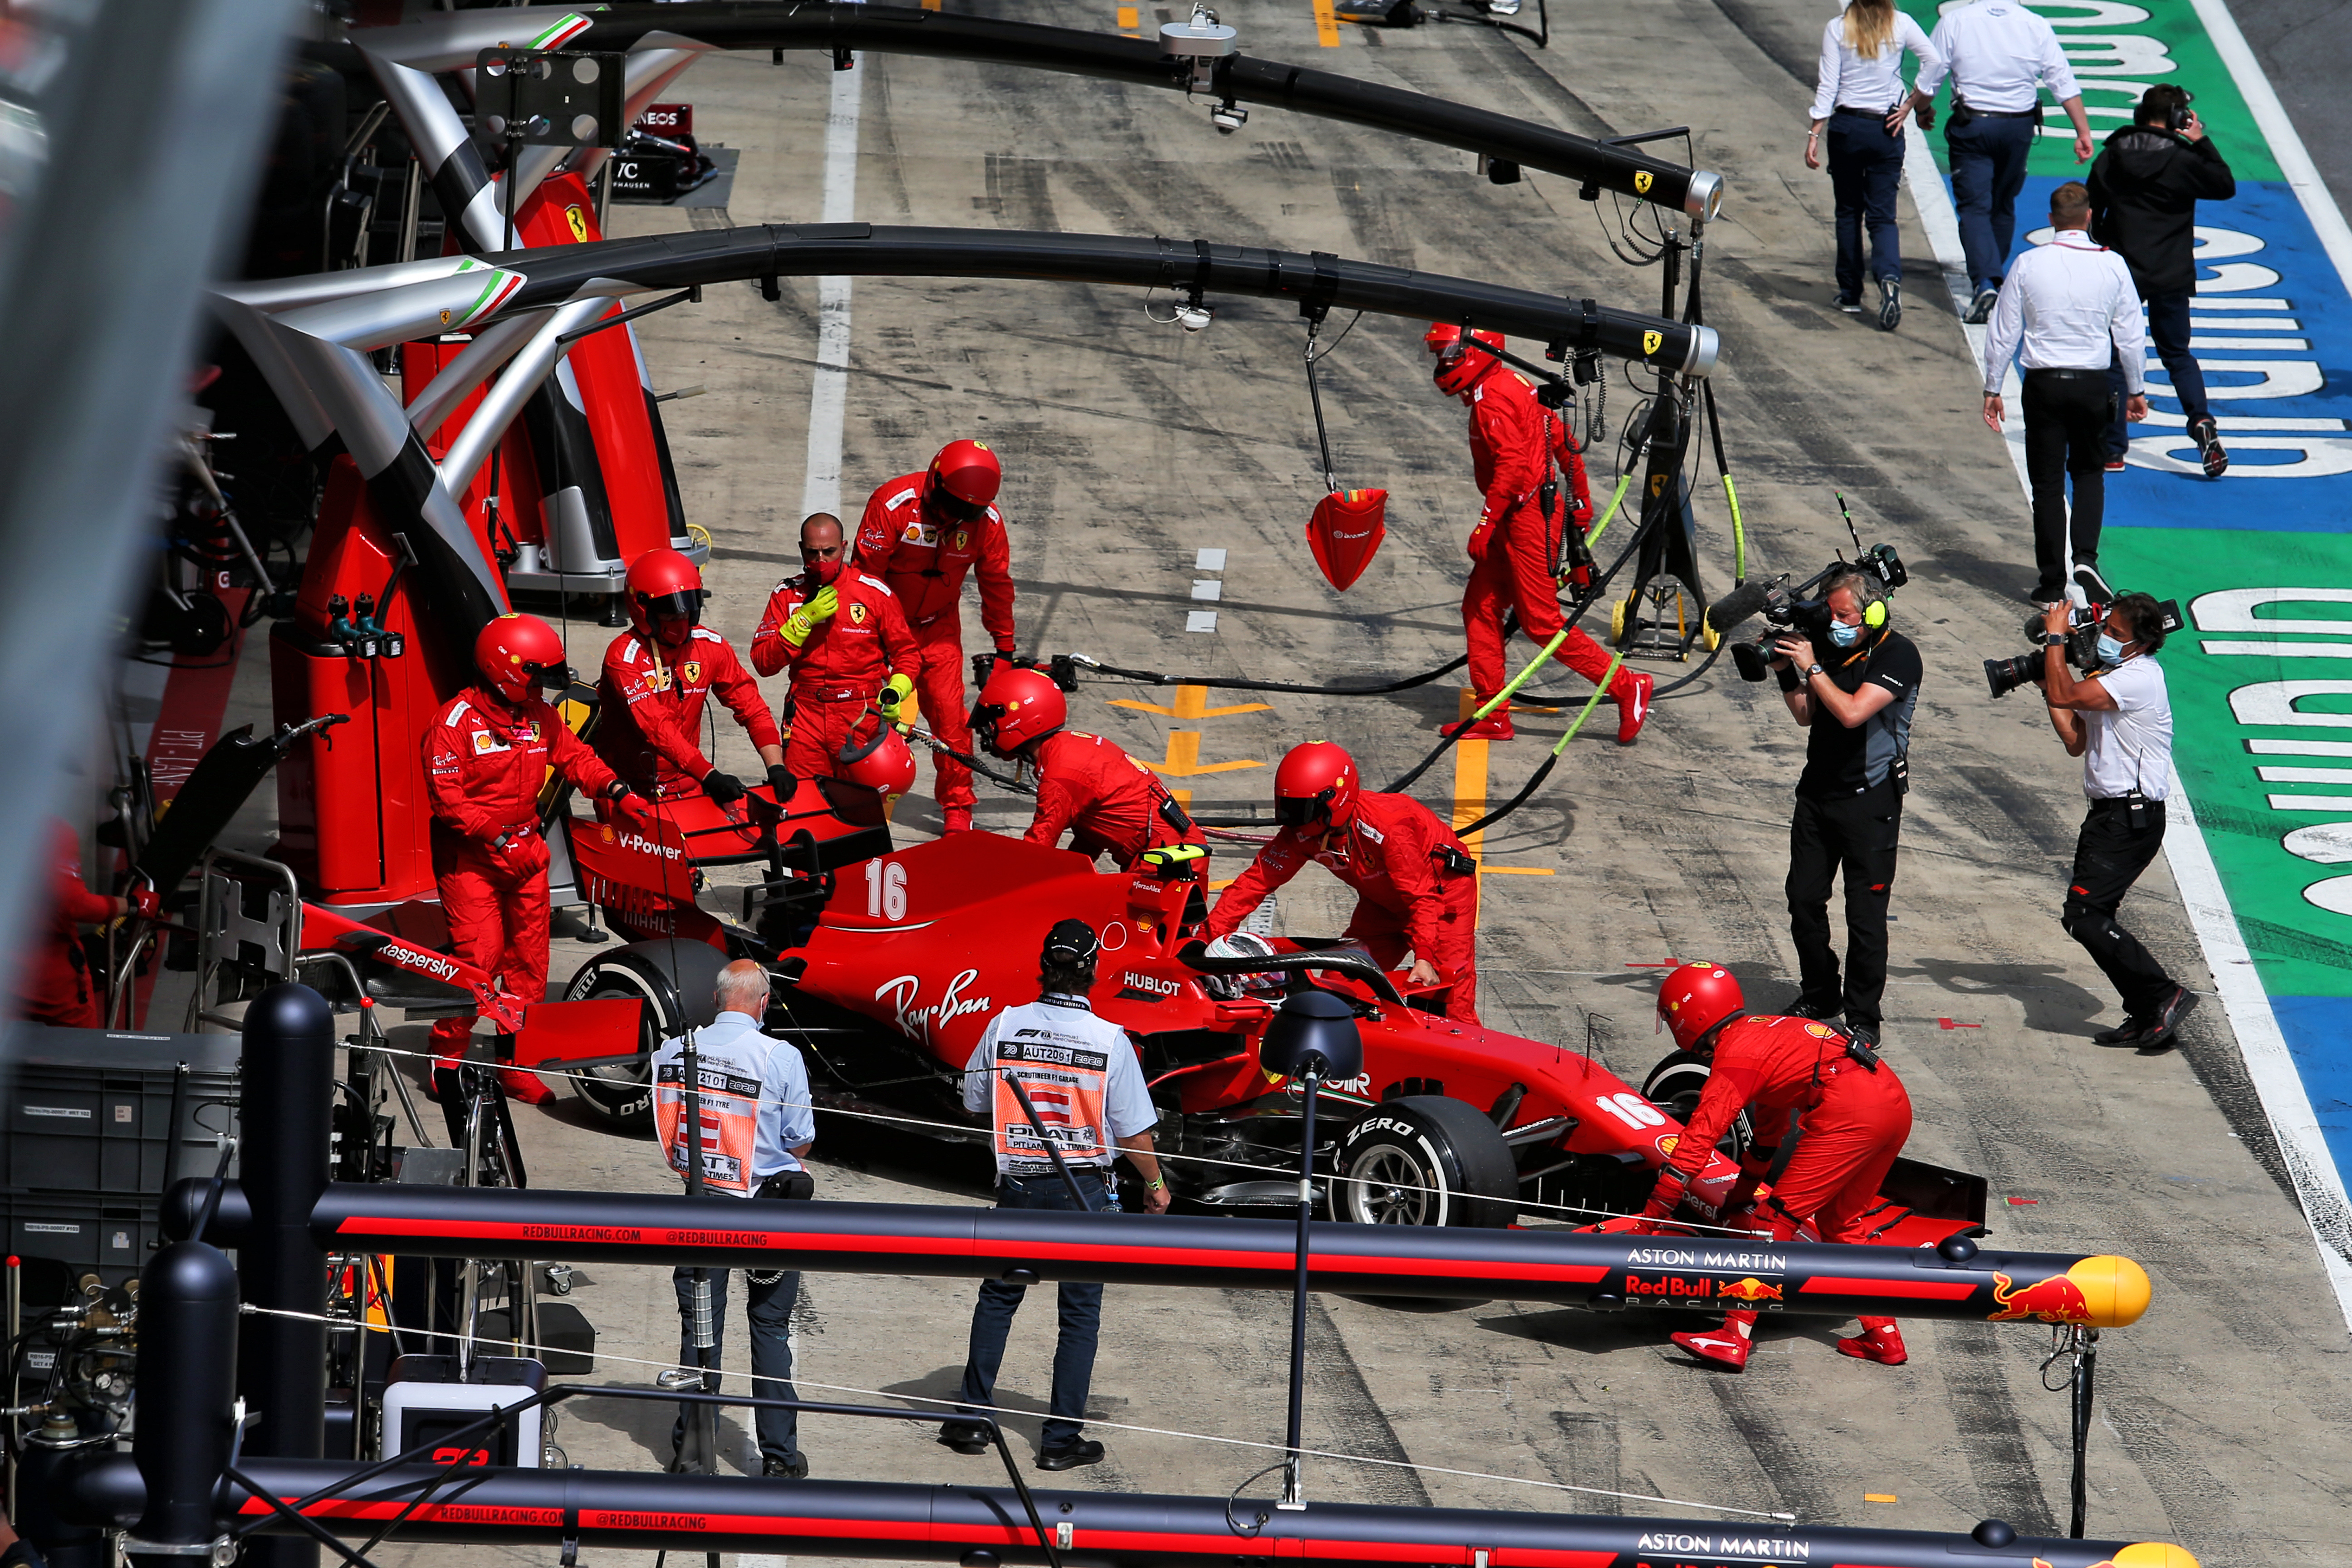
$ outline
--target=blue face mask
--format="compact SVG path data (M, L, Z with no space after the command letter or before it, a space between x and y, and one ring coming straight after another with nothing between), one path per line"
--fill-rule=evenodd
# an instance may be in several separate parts
M1858 641L1863 630L1861 625L1832 621L1829 629L1831 639L1834 645L1843 647L1853 647Z
M2097 651L2101 665L2111 666L2119 664L2123 660L2126 644L2103 632L2097 638Z

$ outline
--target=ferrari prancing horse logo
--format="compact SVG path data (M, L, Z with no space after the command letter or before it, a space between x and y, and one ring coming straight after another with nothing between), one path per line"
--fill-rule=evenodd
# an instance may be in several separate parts
M1633 175L1633 185L1637 195L1647 195L1654 182L1654 174L1649 171L1643 170L1635 172Z
M1652 356L1658 353L1663 342L1663 333L1654 330L1644 330L1643 336L1643 353L1645 357Z
M849 607L850 619L854 625L862 625L867 616L867 607L862 604L853 603Z
M575 243L587 243L590 237L587 221L581 206L577 205L571 205L565 210L565 217Z

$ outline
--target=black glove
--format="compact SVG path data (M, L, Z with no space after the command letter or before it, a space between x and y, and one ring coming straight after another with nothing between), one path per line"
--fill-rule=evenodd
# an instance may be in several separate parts
M746 792L743 785L731 775L720 770L714 769L701 780L701 786L708 797L723 806L731 805L742 799Z
M767 772L767 781L779 805L788 801L796 789L798 781L782 763L769 765Z

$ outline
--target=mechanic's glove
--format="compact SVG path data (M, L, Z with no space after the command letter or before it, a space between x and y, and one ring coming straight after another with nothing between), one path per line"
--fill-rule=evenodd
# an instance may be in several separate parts
M895 719L901 704L912 694L914 687L911 678L903 673L895 673L890 676L875 700L885 716Z
M626 819L642 826L646 820L647 805L625 782L617 779L598 796L599 807L609 813L609 820Z
M708 797L722 806L730 805L741 800L746 792L740 782L723 771L714 768L701 781L701 787Z
M1679 1205L1685 1193L1687 1179L1682 1172L1668 1166L1662 1173L1642 1212L1642 1217L1650 1220L1663 1220L1671 1216Z
M779 635L796 650L803 647L817 624L831 619L837 611L838 602L836 590L829 584L789 615L779 630Z
M127 899L129 912L141 918L152 920L160 917L162 910L162 901L159 890L151 883L142 879L134 882L128 890Z
M767 782L780 805L789 800L797 788L797 779L783 763L779 763L767 768Z
M1494 525L1483 518L1468 535L1466 548L1469 557L1475 561L1483 562L1490 546Z

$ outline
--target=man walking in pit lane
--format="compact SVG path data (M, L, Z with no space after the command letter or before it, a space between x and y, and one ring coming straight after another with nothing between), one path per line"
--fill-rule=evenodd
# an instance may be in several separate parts
M779 784L783 761L782 737L755 683L727 640L699 624L707 595L695 563L678 551L663 548L644 552L629 564L626 580L632 626L610 644L603 666L594 745L599 756L639 794L656 799L672 798L698 790L722 806L733 805L746 793L740 782L706 759L698 744L703 711L714 691L736 716L767 768L770 784Z
M1560 632L1565 622L1558 597L1563 546L1580 543L1593 514L1582 458L1559 414L1538 402L1531 385L1475 343L1500 350L1507 341L1498 333L1474 331L1467 344L1459 326L1433 324L1423 341L1436 359L1433 375L1439 391L1460 398L1469 411L1468 439L1483 509L1466 545L1475 564L1462 604L1472 686L1482 706L1507 683L1504 662L1506 612L1516 611L1522 632L1540 647ZM1647 718L1653 678L1620 668L1609 691L1619 709L1619 743L1632 745ZM1585 632L1570 626L1553 657L1594 684L1610 678L1611 657ZM1515 734L1507 703L1464 731L1465 738L1507 741Z
M1712 963L1685 963L1668 974L1658 995L1657 1013L1681 1049L1709 1064L1711 1070L1698 1105L1677 1139L1643 1214L1645 1221L1666 1221L1743 1108L1791 1153L1770 1184L1770 1194L1754 1213L1779 1243L1791 1241L1809 1222L1822 1242L1861 1243L1868 1238L1864 1217L1907 1137L1913 1118L1908 1096L1895 1073L1873 1050L1825 1023L1796 1017L1749 1017L1737 979ZM1719 1331L1673 1333L1671 1342L1704 1360L1741 1371L1752 1352L1756 1309L1731 1310ZM1908 1354L1894 1319L1864 1316L1860 1335L1838 1341L1840 1353L1887 1365L1903 1364ZM1730 1225L1754 1190L1745 1180L1727 1198L1716 1218Z
M1178 845L1203 847L1203 835L1153 773L1104 738L1067 729L1066 696L1049 677L1034 669L1004 668L983 686L976 711L976 733L992 755L1026 764L1035 774L1038 802L1025 840L1055 847L1066 828L1072 833L1071 848L1092 860L1108 852L1122 870L1137 870L1146 851Z
M1037 1002L1009 1007L990 1021L967 1064L961 1090L964 1106L992 1114L999 1208L1100 1211L1115 1205L1108 1176L1115 1156L1122 1153L1144 1181L1148 1212L1165 1213L1171 1198L1152 1147L1156 1120L1134 1047L1121 1028L1095 1016L1088 1002L1101 947L1097 931L1084 921L1070 918L1054 925L1042 946ZM1099 1462L1105 1445L1081 1434L1097 1343L1103 1286L1066 1281L1057 1287L1059 1321L1048 1416L1043 1426L1037 1468L1054 1472ZM996 1382L1013 1320L1025 1297L1026 1286L993 1279L980 1285L961 1394L962 1414L975 1415L994 1405ZM939 1441L959 1453L977 1456L992 1447L984 1427L953 1421L943 1424ZM1045 1146L1050 1139L1076 1188L1076 1201Z
M803 520L799 535L803 573L779 583L751 645L753 666L762 676L792 671L783 710L788 733L783 770L794 778L841 776L841 748L871 704L894 710L912 684L908 672L917 668L918 647L892 590L878 578L845 563L844 531L837 517L821 511Z
M993 451L979 441L960 438L940 449L927 471L901 476L875 489L866 505L852 548L856 563L896 591L917 646L912 662L895 668L913 677L924 719L934 736L955 752L971 752L964 689L961 593L967 574L977 569L982 624L1002 662L1014 651L1013 590L1005 526L994 501L1002 486L1002 468ZM949 757L935 756L935 792L945 832L969 831L975 797L969 768Z
M1278 766L1274 785L1279 832L1222 894L1202 931L1206 941L1231 935L1257 906L1311 861L1321 865L1360 895L1343 935L1362 945L1383 968L1392 969L1412 952L1411 984L1421 987L1450 986L1444 1015L1457 1023L1477 1026L1475 947L1478 904L1477 865L1456 837L1422 803L1407 795L1360 792L1358 770L1350 755L1336 744L1321 741L1295 747Z

